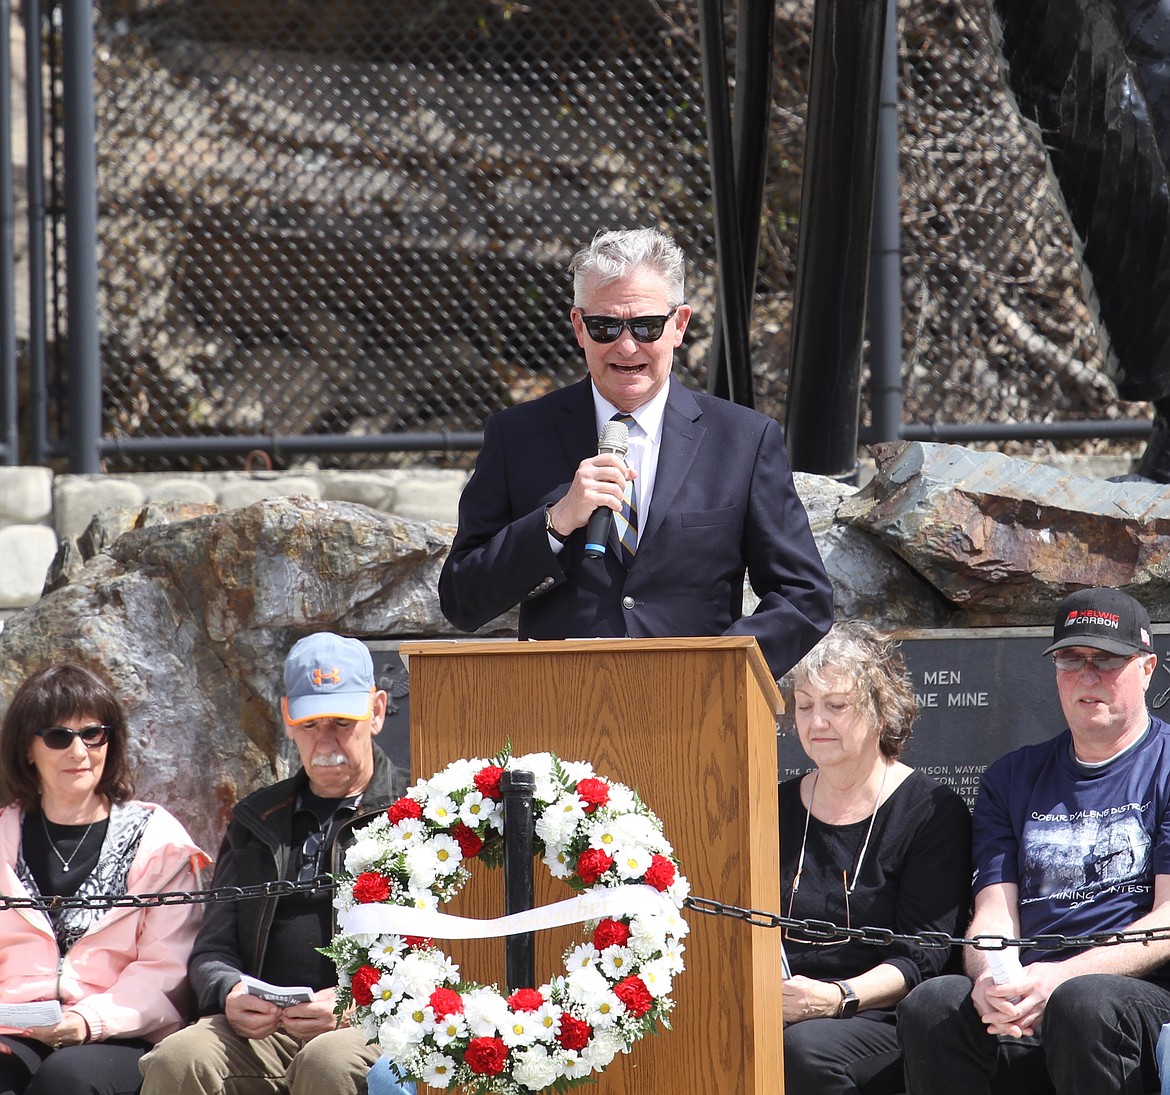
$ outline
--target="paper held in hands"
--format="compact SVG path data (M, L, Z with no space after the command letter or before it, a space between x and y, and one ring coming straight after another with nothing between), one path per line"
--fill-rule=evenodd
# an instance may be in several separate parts
M51 1026L62 1020L62 1010L59 1000L28 1002L0 1005L0 1025L18 1029L26 1029L34 1027Z
M311 1002L313 998L313 991L305 986L281 986L271 984L245 974L240 977L247 993L261 998L283 1008L297 1004Z

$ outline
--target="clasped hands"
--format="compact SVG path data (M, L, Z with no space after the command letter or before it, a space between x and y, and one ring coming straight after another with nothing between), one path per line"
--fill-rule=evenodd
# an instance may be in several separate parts
M620 513L626 481L636 479L637 473L613 453L602 453L582 461L578 467L568 491L562 498L550 507L550 516L554 527L564 536L585 525L600 505Z
M312 1001L283 1008L272 1002L247 993L242 982L235 985L225 999L225 1014L232 1028L240 1037L254 1040L268 1037L280 1029L302 1041L308 1041L317 1035L336 1028L337 1022L334 1012L337 990L330 988L316 991Z
M1039 1030L1048 1000L1055 988L1066 979L1058 962L1034 962L1024 967L1020 974L1007 983L996 985L989 971L984 971L974 982L971 994L973 1004L990 1034L1019 1038L1036 1034Z

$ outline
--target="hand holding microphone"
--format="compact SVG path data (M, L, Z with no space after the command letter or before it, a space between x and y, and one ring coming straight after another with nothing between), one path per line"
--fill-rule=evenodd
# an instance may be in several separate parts
M604 556L613 511L605 506L598 506L590 517L587 525L585 552L587 558L595 559ZM625 422L611 420L604 425L598 443L598 454L611 453L623 459L627 455L629 444L629 430Z

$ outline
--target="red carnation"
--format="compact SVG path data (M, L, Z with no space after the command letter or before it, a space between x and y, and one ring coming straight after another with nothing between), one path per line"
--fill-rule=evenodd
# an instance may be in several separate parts
M474 776L474 785L481 794L488 798L498 800L502 797L500 782L505 768L498 766L487 766Z
M396 823L405 818L420 819L422 815L422 808L419 802L409 797L404 796L395 801L388 809L388 815L391 822Z
M623 946L628 942L630 935L629 927L625 923L607 917L599 922L593 933L593 943L599 952L610 946Z
M507 1002L512 1011L525 1012L535 1011L543 1005L544 999L540 991L532 988L522 988L517 990L507 998Z
M585 884L591 884L597 881L613 864L614 858L600 849L589 849L583 852L576 862L576 873Z
M615 985L613 991L626 1007L627 1011L636 1018L645 1014L652 1005L652 997L643 981L636 976L629 976Z
M477 833L461 821L452 830L452 835L459 845L464 859L474 858L483 847L484 841Z
M584 801L586 813L590 813L599 807L607 804L609 800L609 785L602 780L595 778L586 778L579 782L576 789L577 795Z
M430 994L429 1003L436 1017L444 1017L454 1014L461 1014L464 1010L464 1003L460 994L453 990L439 986Z
M643 877L644 882L662 892L674 882L676 874L674 864L667 858L659 854L654 854L650 865Z
M560 1016L560 1027L557 1036L557 1040L561 1047L567 1050L579 1051L586 1046L592 1033L592 1028L588 1023L565 1012Z
M378 903L388 899L391 891L390 880L380 873L367 871L358 875L354 883L353 892L354 900L359 903Z
M362 965L353 975L351 981L351 990L354 1001L359 1005L368 1006L373 1002L372 988L380 979L381 975L380 971L369 965Z
M414 948L425 947L434 947L433 939L421 936L407 935L404 939L408 947Z
M505 1067L508 1051L502 1039L498 1037L481 1037L470 1039L464 1058L465 1062L474 1073L485 1075L499 1075Z

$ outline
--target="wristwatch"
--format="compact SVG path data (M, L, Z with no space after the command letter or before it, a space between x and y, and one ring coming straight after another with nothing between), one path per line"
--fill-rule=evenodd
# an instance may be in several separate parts
M551 516L551 507L546 507L545 514L545 524L546 532L561 544L566 543L567 537L556 530L553 524Z
M847 981L839 980L833 982L842 993L842 1001L835 1017L845 1019L851 1018L857 1013L859 1005L859 998Z

